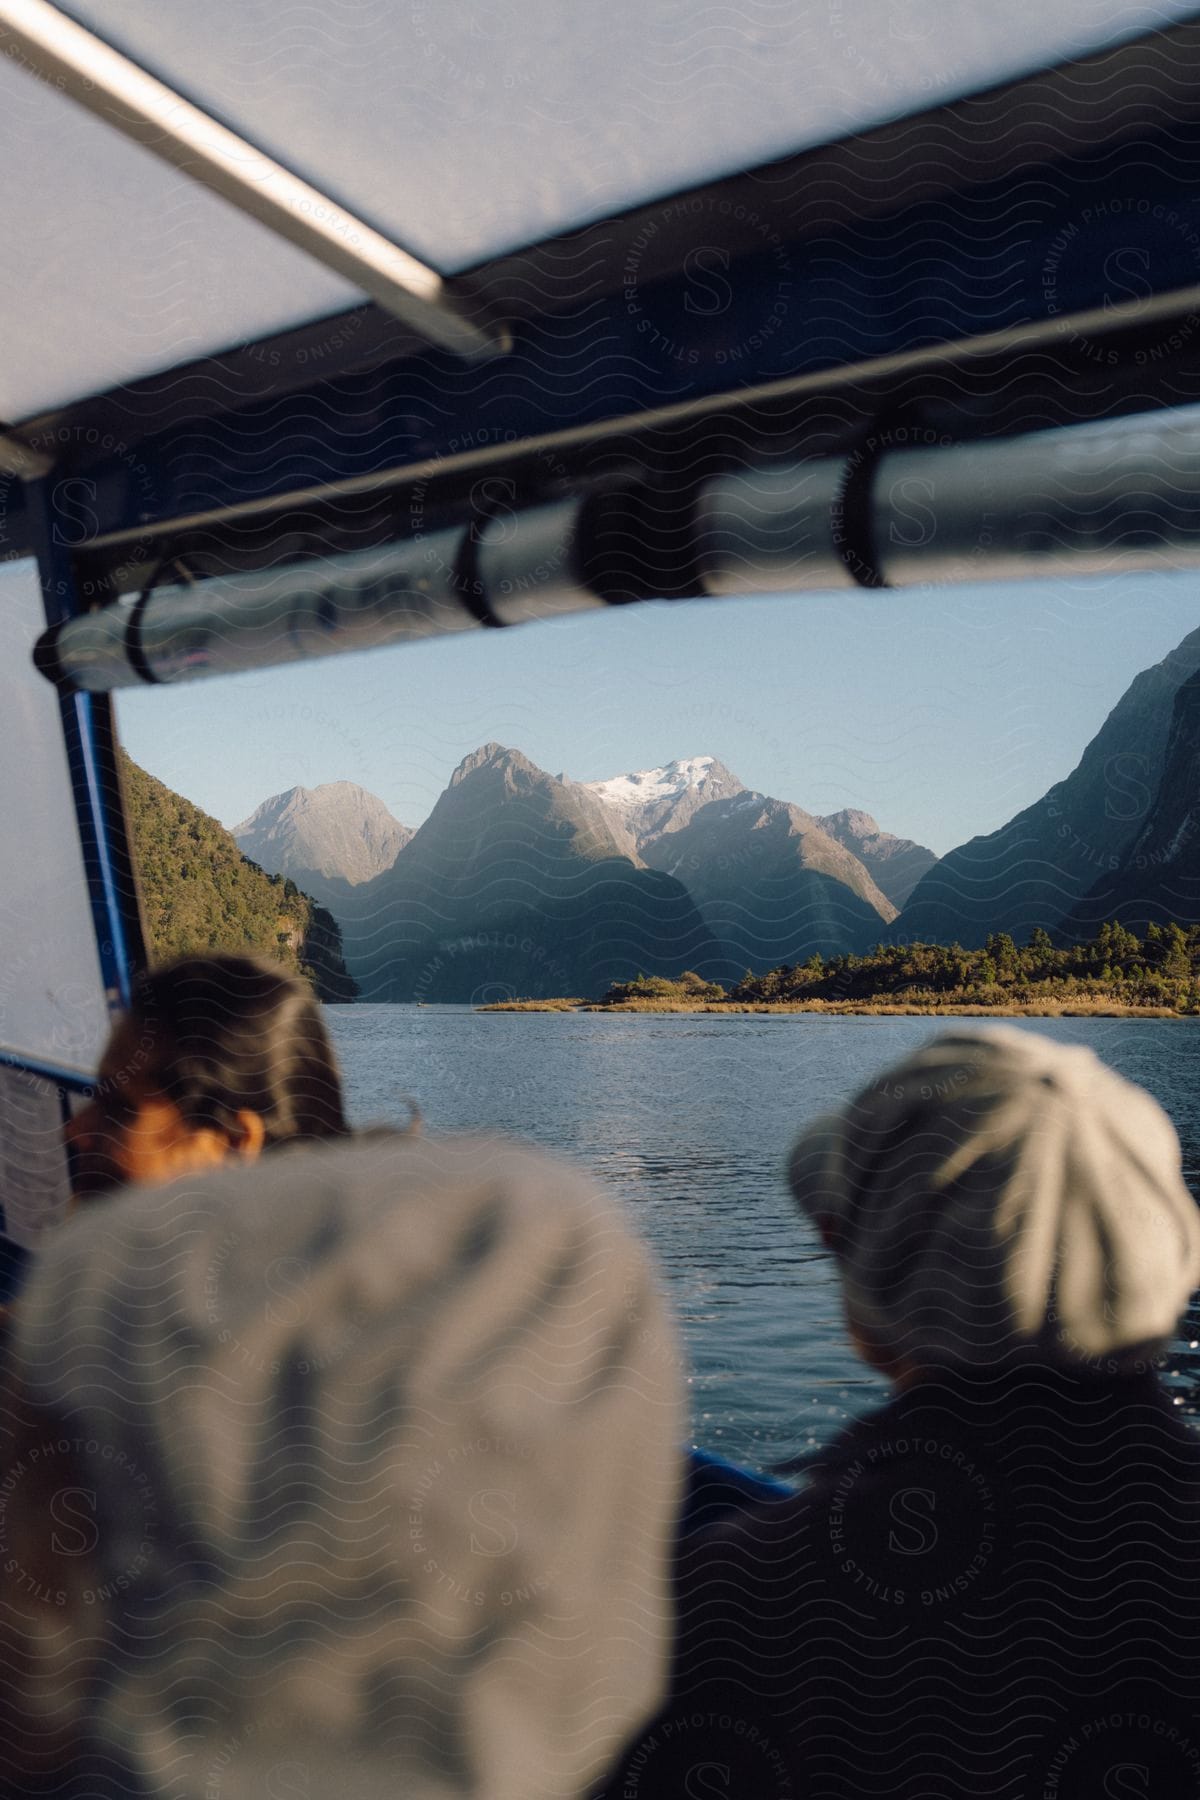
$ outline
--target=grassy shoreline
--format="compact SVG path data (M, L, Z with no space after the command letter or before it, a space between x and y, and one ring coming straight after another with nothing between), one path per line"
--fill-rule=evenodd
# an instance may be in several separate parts
M476 1008L477 1012L600 1013L645 1014L810 1014L830 1016L916 1016L993 1018L1018 1017L1092 1017L1182 1019L1195 1016L1170 1007L1123 1005L1112 1000L1085 999L989 1005L820 1000L771 1002L709 1001L689 1002L671 999L649 999L609 1003L582 999L517 1000L496 1002Z
M1200 926L1148 925L1143 939L1115 921L1107 921L1089 942L1056 946L1044 928L1035 929L1024 947L1004 933L991 934L981 950L916 941L901 945L879 945L862 955L843 954L828 961L815 952L802 966L786 963L726 986L690 970L672 977L643 974L613 982L599 999L571 997L499 1001L478 1011L593 1011L666 1014L810 1014L829 1016L913 1016L987 1018L1167 1018L1200 1017Z

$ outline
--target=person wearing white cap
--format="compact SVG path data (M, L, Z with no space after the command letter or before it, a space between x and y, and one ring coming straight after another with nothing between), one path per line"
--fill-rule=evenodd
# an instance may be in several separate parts
M867 1086L839 1113L816 1122L798 1141L788 1168L793 1192L836 1256L850 1329L867 1356L903 1381L943 1367L998 1367L1012 1360L1113 1373L1146 1364L1168 1341L1200 1276L1200 1213L1182 1178L1175 1130L1152 1097L1108 1069L1092 1052L1010 1027L946 1034Z
M864 1356L895 1383L892 1401L850 1427L810 1465L800 1494L756 1509L686 1551L677 1573L680 1609L672 1694L606 1793L641 1800L704 1789L705 1770L725 1800L952 1800L1089 1800L1113 1794L1184 1800L1200 1795L1200 1443L1156 1373L1200 1275L1200 1213L1183 1180L1177 1134L1152 1098L1106 1068L1091 1052L1012 1027L953 1031L891 1068L801 1136L788 1165L793 1194L838 1268L849 1332Z
M143 1794L157 1800L454 1800L576 1800L662 1695L668 1649L667 1572L683 1477L681 1362L645 1251L582 1173L543 1154L491 1139L384 1136L277 1154L258 1164L123 1194L72 1219L41 1254L13 1320L16 1399L0 1468L0 1794L80 1800Z

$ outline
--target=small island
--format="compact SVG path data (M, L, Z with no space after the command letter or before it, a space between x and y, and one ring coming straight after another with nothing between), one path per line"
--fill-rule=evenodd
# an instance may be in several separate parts
M1005 933L991 935L981 950L924 943L876 947L865 955L841 955L827 960L816 954L800 965L783 964L763 974L748 973L728 990L689 970L676 978L650 976L613 984L601 998L513 999L480 1007L480 1011L675 1013L813 1013L833 1015L947 1015L1177 1018L1200 1015L1200 926L1150 923L1142 936L1111 920L1088 942L1057 946L1046 930L1036 929L1023 947Z

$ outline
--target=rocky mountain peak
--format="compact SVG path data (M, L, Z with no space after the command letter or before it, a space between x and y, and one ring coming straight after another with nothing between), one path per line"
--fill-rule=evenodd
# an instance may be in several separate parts
M489 741L462 759L451 776L448 786L453 789L482 771L489 770L503 774L518 773L529 775L544 776L544 772L520 751L505 746L495 741Z
M270 873L287 875L301 882L332 879L358 886L390 867L413 833L397 821L381 799L351 781L334 781L309 789L298 785L264 801L232 834L242 852Z
M824 829L834 835L843 832L861 839L883 835L877 821L870 815L860 810L847 808L830 815L822 816L819 821Z
M902 907L919 882L937 862L935 854L926 847L883 830L872 816L858 809L848 808L815 820L821 829L860 860L893 906Z

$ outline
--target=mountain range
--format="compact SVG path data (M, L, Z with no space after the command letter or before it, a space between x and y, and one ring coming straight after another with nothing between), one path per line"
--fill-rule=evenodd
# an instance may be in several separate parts
M1039 926L1061 942L1089 939L1108 917L1141 931L1150 922L1200 923L1200 634L1197 629L1159 663L1138 674L1068 775L997 831L971 839L942 858L854 809L816 816L788 801L753 791L711 754L592 782L544 772L518 750L489 742L461 762L427 820L411 832L374 796L348 782L295 790L267 799L234 834L243 851L271 873L290 877L329 908L341 927L347 964L367 1000L452 1000L594 994L638 973L673 975L688 969L722 983L784 964L916 940L975 948L1000 932L1023 944Z
M642 967L673 974L716 961L720 950L683 883L647 866L631 853L630 832L587 789L542 771L519 752L491 742L464 759L428 817L386 872L353 891L340 912L348 962L357 971L365 1000L436 1001L595 993Z
M331 909L342 928L347 962L368 1001L470 1000L511 995L591 994L640 972L675 975L690 967L710 979L735 980L747 969L859 949L876 942L915 882L935 861L932 851L882 831L866 813L844 812L823 820L783 801L750 790L714 756L701 756L583 784L543 771L517 750L490 742L462 761L424 825L410 833L375 797L347 782L290 791L266 800L234 833L243 851L272 872L288 874Z

